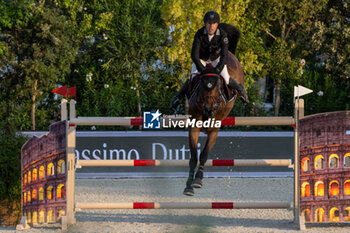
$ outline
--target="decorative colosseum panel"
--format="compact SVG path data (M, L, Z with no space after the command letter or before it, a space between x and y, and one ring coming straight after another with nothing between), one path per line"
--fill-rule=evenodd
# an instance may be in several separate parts
M65 215L66 209L66 125L66 121L62 121L51 125L49 133L39 136L34 136L25 143L22 148L22 215L27 217L28 222L33 224L50 223L59 221L61 217Z
M341 112L335 112L325 113L308 116L300 120L300 208L301 214L305 216L306 222L350 222L350 111L343 111Z

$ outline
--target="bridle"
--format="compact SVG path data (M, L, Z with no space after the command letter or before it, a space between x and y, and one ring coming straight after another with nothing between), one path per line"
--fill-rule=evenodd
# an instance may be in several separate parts
M218 91L216 95L212 95L211 92L209 90L207 95L202 95L203 102L202 104L204 112L207 113L208 117L213 114L217 111L220 105L222 96L221 89L220 75L208 73L208 74L201 75L201 78L206 77L218 78L217 79L217 83L218 82L216 85L218 89ZM213 108L208 110L205 103L210 101L210 99L213 103ZM201 88L205 89L216 88L208 85L212 85L213 84L209 82L207 85L207 87L202 87L203 83L201 81Z

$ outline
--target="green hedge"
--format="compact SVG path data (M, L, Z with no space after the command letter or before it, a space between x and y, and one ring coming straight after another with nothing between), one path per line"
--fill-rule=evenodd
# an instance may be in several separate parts
M21 148L27 139L21 135L15 135L6 132L2 126L0 129L0 192L0 201L6 199L10 201L20 201L21 195Z

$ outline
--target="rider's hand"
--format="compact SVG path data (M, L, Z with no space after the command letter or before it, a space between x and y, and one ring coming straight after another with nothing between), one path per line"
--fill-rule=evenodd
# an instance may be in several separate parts
M205 68L207 69L203 70L202 74L218 74L218 72L216 68Z

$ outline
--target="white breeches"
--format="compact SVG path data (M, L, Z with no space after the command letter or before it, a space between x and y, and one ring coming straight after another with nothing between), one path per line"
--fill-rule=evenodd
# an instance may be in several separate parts
M228 66L224 65L223 69L220 74L224 79L227 85L229 82L230 76L228 72L227 67ZM205 66L208 64L212 64L214 68L215 67L216 67L220 60L220 58L219 56L216 60L212 61L208 60L209 61L205 61L201 59L200 58L200 62ZM191 72L191 78L192 78L199 73L195 64L193 63L192 69Z

